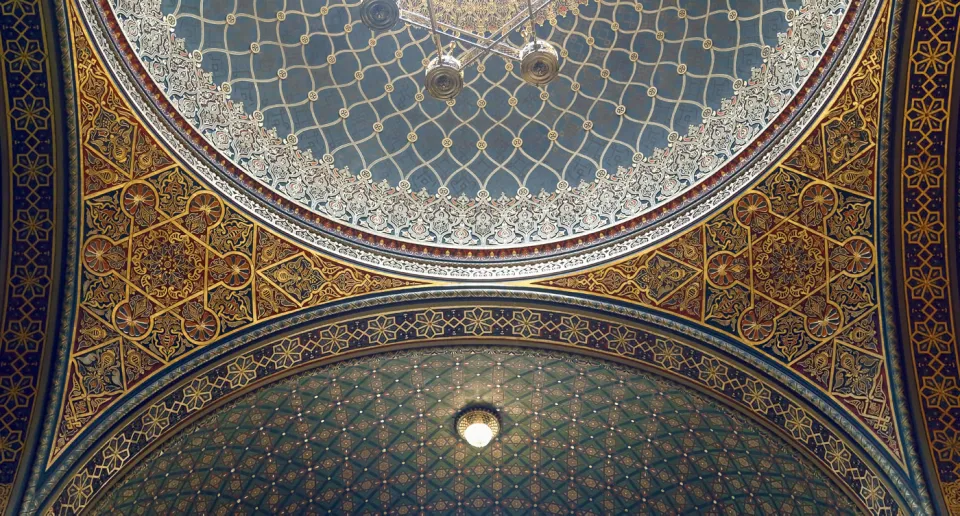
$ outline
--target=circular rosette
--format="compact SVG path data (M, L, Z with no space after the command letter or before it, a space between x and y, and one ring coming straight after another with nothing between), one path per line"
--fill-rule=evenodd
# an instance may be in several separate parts
M873 248L868 241L858 238L853 238L844 243L843 246L834 249L831 253L831 265L835 270L847 273L854 276L858 276L864 274L872 268L875 254Z
M714 284L720 287L726 287L732 285L735 281L744 281L749 270L747 262L743 257L735 256L729 253L722 252L711 257L708 263L707 271L708 279Z
M191 232L195 234L202 234L220 221L223 215L223 204L217 197L209 193L201 193L191 199L188 206L188 214L184 219L184 225Z
M830 188L822 184L813 184L806 188L803 193L801 199L801 209L798 215L800 222L809 227L818 228L828 216L832 213L836 206L837 198L836 193Z
M137 339L144 336L148 332L151 325L150 317L153 312L153 304L142 295L132 295L129 301L118 306L114 313L114 321L118 329L127 336L133 339Z
M807 315L806 322L806 329L812 336L818 339L824 339L834 335L840 327L842 322L842 316L838 307L830 303L824 303L820 308L813 313Z
M158 214L156 209L157 201L157 194L151 185L137 182L130 185L125 189L122 195L122 206L124 211L141 227L146 227L154 224L158 219Z
M760 343L768 339L773 332L775 324L773 319L755 309L750 309L741 316L739 324L741 335L749 341L756 343Z
M120 270L126 265L126 254L123 248L115 245L107 239L102 237L95 237L87 242L83 249L83 263L90 271L96 274L103 274L113 270Z
M185 304L181 310L181 314L183 318L183 329L188 338L196 342L202 343L210 341L218 334L219 328L219 323L217 317L211 311L204 308L199 302L192 301Z
M249 280L252 274L252 269L250 261L247 257L239 254L231 254L221 258L214 258L210 264L210 278L215 282L222 282L227 286L231 288L239 288L245 285Z
M749 193L741 198L736 204L735 215L738 221L745 226L750 228L756 232L762 232L773 226L774 217L770 212L770 204L766 197L757 193Z

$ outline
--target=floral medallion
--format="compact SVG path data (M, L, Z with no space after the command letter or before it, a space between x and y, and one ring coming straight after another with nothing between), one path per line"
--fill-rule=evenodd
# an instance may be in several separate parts
M792 305L826 282L826 260L824 248L825 243L822 237L788 223L786 223L768 234L753 247L754 261L753 276L757 290L770 298L787 305Z
M205 267L205 251L202 245L184 232L170 223L134 239L131 258L132 281L141 288L149 296L167 305L183 300L198 292L204 287L203 274Z

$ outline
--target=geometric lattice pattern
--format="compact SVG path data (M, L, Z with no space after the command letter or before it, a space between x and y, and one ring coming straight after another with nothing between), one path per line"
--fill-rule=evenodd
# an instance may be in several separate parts
M877 330L876 290L880 282L875 257L860 274L845 270L867 251L881 252L877 229L867 226L890 208L880 194L869 154L875 153L876 113L867 109L879 84L877 71L857 72L878 64L874 42L843 95L857 100L839 111L834 104L802 147L753 189L753 214L738 213L735 204L718 215L719 229L747 233L742 247L719 249L707 223L638 257L607 268L623 276L551 286L640 303L711 327L754 345L839 400L879 433L888 404L866 404L875 393L889 394L882 382L895 367ZM250 325L230 328L223 314L211 309L214 324L210 326L208 286L235 293L261 283L275 289L291 312L325 298L283 281L300 277L280 270L283 263L310 277L324 259L293 245L294 254L259 268L260 242L280 237L253 222L253 244L238 250L215 247L209 236L237 211L164 154L122 99L96 61L77 22L70 32L79 58L77 73L93 90L79 93L81 230L99 226L120 233L79 234L81 283L117 279L124 288L104 297L100 316L90 303L64 319L77 318L65 360L72 379L88 379L67 393L100 392L86 400L100 409L74 421L86 426L55 429L73 438L116 402L115 384L127 389L207 344L196 338L212 327L222 337ZM949 241L950 175L947 158L949 103L956 61L958 9L955 0L921 0L910 6L907 48L913 58L904 71L905 118L891 132L902 132L900 199L894 199L903 218L890 227L900 233L898 298L907 324L897 348L913 355L921 412L927 426L913 429L928 448L947 509L960 512L960 481L957 428L957 339L950 277L956 270ZM44 347L53 274L60 181L56 176L68 168L56 156L59 133L49 88L57 80L48 73L57 67L44 39L57 31L40 23L47 5L33 0L0 1L7 133L11 176L10 237L0 251L9 258L0 349L0 508L16 509L21 500L18 482L33 460L22 453L31 447L38 384L45 383ZM725 362L666 340L639 340L635 349L618 332L642 330L553 311L515 310L484 306L477 309L497 324L481 326L463 310L424 310L391 319L410 333L379 336L391 343L466 335L507 336L564 345L571 336L580 345L626 355L683 376L705 389L719 376L724 383L714 389L744 405L818 456L874 512L898 512L897 500L865 461L858 446L837 435L813 413L801 413L791 395L777 392L739 371L736 361ZM24 507L49 505L53 514L81 510L109 477L150 444L146 421L138 418L96 444L61 485L51 483L64 469L27 480L39 495L26 494ZM254 371L237 361L218 367L201 390L188 383L154 404L174 425L238 386L251 370L261 379L291 353L271 342L236 359L252 360ZM115 245L130 253L159 233L181 260L203 260L203 288L156 272L166 264L142 253L139 267L116 261ZM808 192L821 202L830 197L813 186L834 194L831 219L846 199L863 204L867 217L854 216L841 231L863 231L837 237L826 223L809 225L799 209L784 209L783 200L799 204ZM170 315L185 350L168 362L146 343L161 327L151 318L146 336L134 339L145 304L129 298L143 293L154 316ZM305 361L327 353L321 346L343 336L344 350L378 345L372 328L297 337ZM867 289L861 316L849 315L848 301L833 298L837 278L855 278L855 287ZM746 335L780 331L792 315L790 338L806 351L779 350L772 339L748 341ZM823 244L824 271L816 255L784 260L796 241ZM811 298L839 310L839 316L810 321L807 305ZM761 300L777 307L773 319L741 321ZM861 123L867 126L867 147L844 157ZM723 294L740 289L750 291L742 306L724 307ZM228 288L245 270L241 256L252 262L247 286ZM686 306L676 300L693 285L701 289ZM774 227L758 230L746 218L761 220L770 216ZM804 265L783 276L770 273L787 263ZM378 317L352 319L357 326L377 322ZM222 211L213 225L207 218L218 204ZM666 500L673 508L695 498ZM845 249L849 241L865 243L868 247ZM339 323L324 327L329 333L347 327ZM99 202L109 199L114 208L101 211ZM252 304L259 306L258 290L251 288ZM770 281L789 282L792 288L780 289ZM529 317L541 317L534 334ZM216 258L227 266L208 270ZM155 368L137 378L142 365ZM772 258L757 261L753 250ZM42 435L41 449L54 436ZM185 186L190 194L171 193Z
M101 438L65 484L58 487L47 503L52 514L71 514L84 511L134 459L151 450L156 441L231 396L259 384L267 384L285 374L346 353L406 344L439 345L450 341L502 339L609 353L681 379L732 404L775 429L811 454L872 513L894 515L911 510L900 506L879 476L865 453L844 439L816 408L808 408L793 397L790 389L771 382L764 372L751 372L739 360L636 326L634 321L601 319L574 308L551 306L547 308L502 307L491 301L477 305L406 309L392 312L374 311L319 324L296 333L247 346L242 352L203 370L156 397L112 433Z
M420 283L365 271L303 249L267 229L206 188L170 158L140 124L99 64L81 30L75 36L83 183L81 265L76 320L65 399L51 458L55 458L79 431L108 406L153 373L216 340L251 325L279 315L349 297L415 285Z
M915 3L915 29L908 38L910 59L904 70L906 103L902 123L901 181L902 201L899 229L901 246L903 312L907 321L905 336L910 338L904 348L913 354L926 437L936 474L947 510L960 515L960 365L959 331L956 325L957 307L956 277L960 270L957 262L951 263L950 241L959 235L950 235L951 193L954 210L958 202L957 171L948 166L950 132L956 133L957 127L950 127L950 100L958 94L955 81L960 17L960 6L955 2L928 0ZM954 180L952 193L950 185L951 175Z
M887 24L879 24L864 57L817 127L779 166L773 168L754 188L714 216L655 249L598 270L542 281L540 285L604 295L653 307L710 326L766 353L833 397L878 436L896 457L902 461L885 361L878 292L876 169L880 97Z
M597 170L630 167L636 151L648 155L667 144L670 132L685 133L702 122L705 108L721 109L721 100L733 96L735 79L749 80L753 69L763 65L762 47L777 47L779 34L788 29L787 9L799 9L801 1L714 2L647 0L626 3L570 0L536 31L538 37L553 43L562 54L559 79L542 88L523 83L519 64L491 54L465 69L465 91L455 100L444 102L425 95L422 84L423 68L436 51L428 31L403 24L383 34L374 34L360 22L360 3L335 1L309 2L301 6L261 0L250 2L189 1L163 2L162 13L176 19L175 35L185 40L187 52L197 51L214 84L227 84L232 98L283 138L293 134L301 147L317 156L332 154L338 166L356 173L368 168L374 181L408 181L413 191L435 192L444 185L454 197L485 189L494 197L514 195L521 186L533 193L555 190L561 179L572 185L593 181ZM433 3L440 12L468 13L471 7L487 12L488 5L452 0L438 0ZM526 3L498 1L499 12L489 11L502 24ZM526 36L515 30L507 38L512 45L521 47ZM463 53L468 47L451 44L454 56ZM462 26L468 16L460 15L454 23ZM412 2L424 12L425 2Z
M358 270L303 250L259 225L203 186L159 147L127 106L92 53L82 30L75 30L74 43L77 69L84 203L80 302L64 402L50 459L55 459L80 431L137 384L209 342L270 317L334 300L417 283ZM883 39L877 38L827 117L803 145L754 190L719 215L661 248L602 271L546 282L548 286L600 292L673 312L739 336L800 372L847 407L900 456L879 332L874 228L870 225L875 208L875 144Z
M103 499L96 513L255 513L413 514L417 513L512 514L530 511L549 514L856 514L857 506L806 459L778 438L728 409L702 398L677 384L595 360L522 350L464 349L404 352L336 365L266 387L204 418L157 451L150 454ZM467 404L478 400L498 407L504 429L492 444L480 451L469 446L454 430L455 414Z
M27 470L28 458L26 454L32 426L31 416L36 405L45 344L51 332L52 312L56 308L50 300L57 288L54 282L55 244L60 233L53 228L60 212L54 204L62 195L60 184L55 179L64 165L55 150L61 134L55 125L54 92L48 67L56 54L44 38L48 4L29 0L0 0L0 99L1 121L0 140L0 211L0 265L7 268L0 272L0 513L13 512L17 495L15 480Z

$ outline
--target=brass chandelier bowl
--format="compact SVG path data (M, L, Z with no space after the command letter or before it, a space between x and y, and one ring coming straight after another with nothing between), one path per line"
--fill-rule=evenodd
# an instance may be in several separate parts
M440 100L449 100L454 98L462 92L464 86L463 71L460 61L451 55L440 55L432 60L426 69L425 80L425 88L430 95Z
M537 39L526 44L521 50L521 77L529 83L540 86L548 84L558 76L559 70L559 60L557 51L552 45L542 40Z

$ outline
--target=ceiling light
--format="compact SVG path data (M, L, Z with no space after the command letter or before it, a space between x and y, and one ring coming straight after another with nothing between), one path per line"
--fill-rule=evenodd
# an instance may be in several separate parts
M467 443L476 448L482 448L487 446L497 435L500 429L500 424L494 411L486 408L473 408L464 412L458 417L456 426L458 434L467 441Z
M361 8L361 19L364 24L373 31L379 32L388 30L395 26L400 19L400 10L396 0L363 0Z
M464 85L463 74L459 60L449 55L444 55L433 59L426 69L425 86L430 95L440 100L449 100L455 98L463 89Z
M428 30L436 47L436 55L426 67L426 91L439 100L452 100L463 90L463 68L492 52L504 58L521 62L521 76L526 82L542 87L557 77L559 70L558 52L550 42L535 38L535 16L558 0L526 0L526 7L508 20L504 20L504 25L490 34L477 33L457 25L457 21L439 16L433 0L426 0L422 3L418 0L363 0L361 7L361 21L374 32L381 32L393 28L400 20L413 26ZM505 41L509 35L528 22L529 42L521 48L517 48ZM441 41L441 37L456 41L470 49L458 58L452 56Z
M521 77L529 83L537 85L544 85L552 81L558 76L559 68L558 52L551 44L539 39L530 42L521 49Z

